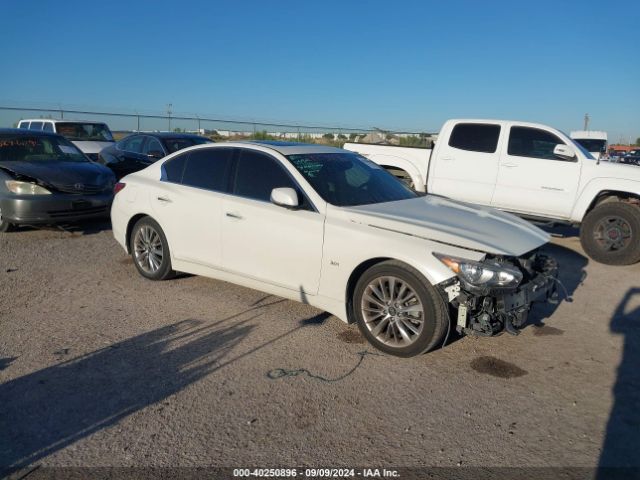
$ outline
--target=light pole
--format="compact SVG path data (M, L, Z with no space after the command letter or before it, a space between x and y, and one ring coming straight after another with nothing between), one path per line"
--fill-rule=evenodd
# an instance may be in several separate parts
M168 104L167 105L168 123L168 131L171 132L171 120L172 108L172 104L170 103Z

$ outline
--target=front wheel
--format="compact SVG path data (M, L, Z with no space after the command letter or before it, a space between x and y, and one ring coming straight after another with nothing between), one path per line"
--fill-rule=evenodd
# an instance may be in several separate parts
M0 232L8 232L14 229L14 225L3 218L1 208L0 211Z
M385 261L370 268L359 279L354 292L353 307L359 329L371 344L378 349L389 354L401 357L409 357L421 354L432 349L441 342L448 326L449 318L448 309L442 298L422 275L412 267L397 261Z
M167 240L161 228L158 223L149 217L141 218L134 226L131 234L130 245L130 250L136 268L140 274L146 278L153 280L164 280L172 277L174 273L172 269L169 248Z
M622 202L611 202L599 205L587 214L580 229L580 239L583 247L588 256L601 263L609 265L628 265L640 261L640 207L631 204Z

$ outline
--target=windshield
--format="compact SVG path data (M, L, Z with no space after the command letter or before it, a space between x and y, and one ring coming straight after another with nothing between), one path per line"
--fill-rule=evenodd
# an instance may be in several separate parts
M198 145L208 143L214 143L210 140L205 138L197 137L178 137L176 138L165 138L164 142L169 152L172 153L177 151L194 145Z
M353 206L395 201L414 198L418 195L381 167L360 155L346 153L314 153L290 155L286 157L326 202L338 206Z
M113 142L114 140L110 131L106 124L102 123L76 122L56 122L56 132L68 139L74 141L90 141Z
M597 139L574 139L574 141L578 143L584 147L587 151L592 152L606 152L606 141Z
M595 160L595 159L591 153L587 150L579 143L575 140L567 136L573 145L588 159Z
M17 135L15 136L0 136L0 161L23 161L27 162L50 161L59 161L88 162L89 160L70 142L62 138L55 136L44 136Z

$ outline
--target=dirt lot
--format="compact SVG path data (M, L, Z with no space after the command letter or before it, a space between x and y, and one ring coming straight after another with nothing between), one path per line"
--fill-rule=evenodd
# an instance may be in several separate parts
M0 235L0 462L3 467L36 465L109 466L358 466L555 466L640 465L640 265L609 268L586 259L575 236L555 237L551 250L561 262L561 278L574 300L555 307L536 307L531 325L517 337L506 335L490 339L463 338L438 351L409 360L380 355L366 345L357 330L313 308L222 282L190 276L156 284L140 277L107 228L89 224L74 232L24 229L16 233Z

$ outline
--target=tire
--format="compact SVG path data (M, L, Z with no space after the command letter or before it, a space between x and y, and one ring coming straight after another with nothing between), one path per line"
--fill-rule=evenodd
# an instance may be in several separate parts
M599 205L586 215L580 229L580 238L582 246L589 257L598 262L609 265L628 265L640 261L640 207L628 203L618 202L611 202Z
M401 357L410 357L424 353L439 345L443 338L450 320L447 306L442 298L418 270L398 261L386 261L375 265L364 272L356 284L352 305L359 329L372 346L386 353Z
M392 168L387 168L386 170L412 190L416 190L416 187L410 174L404 170L400 169Z
M144 277L151 280L164 280L174 277L175 273L172 269L170 255L169 246L165 235L158 223L150 217L144 217L136 222L131 232L130 241L130 250L134 265L140 274Z
M15 225L3 219L2 215L2 211L0 209L0 232L9 232L15 229Z

